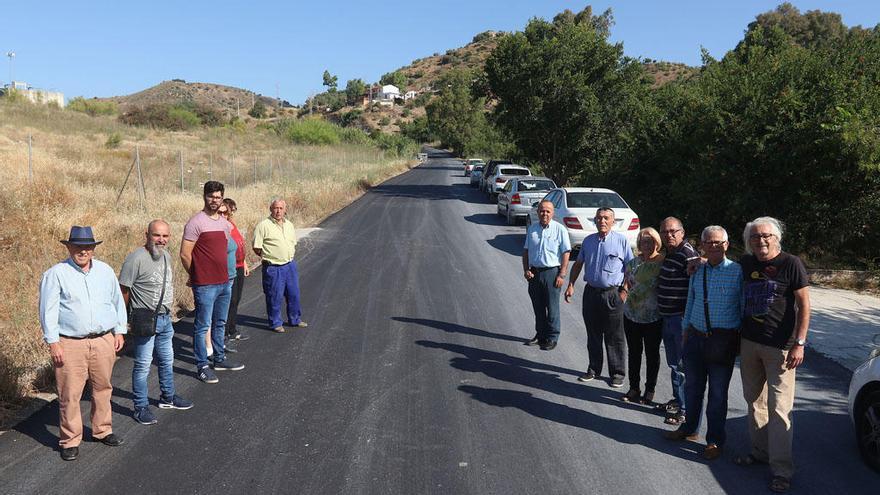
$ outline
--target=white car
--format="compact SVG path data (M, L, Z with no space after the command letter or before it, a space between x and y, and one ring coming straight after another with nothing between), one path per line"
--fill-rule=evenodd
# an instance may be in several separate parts
M871 352L867 361L854 370L849 389L849 398L848 402L849 412L855 428L857 443L864 462L880 473L880 333L873 338L875 347Z
M466 159L464 166L464 176L470 176L471 173L476 165L484 166L485 162L481 159L477 158Z
M508 180L514 176L532 176L530 170L526 167L514 164L499 164L489 176L484 179L490 200L494 201L505 186Z
M582 187L565 187L551 190L543 199L552 202L554 206L554 219L565 227L569 234L573 252L579 251L584 239L597 231L594 220L598 207L608 207L613 209L615 213L615 222L612 229L626 236L631 246L635 247L640 225L639 217L615 191L609 189ZM527 218L527 225L538 222L537 201L534 202Z

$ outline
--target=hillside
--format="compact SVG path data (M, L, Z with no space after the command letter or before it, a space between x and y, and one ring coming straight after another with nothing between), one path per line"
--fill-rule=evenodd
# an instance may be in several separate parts
M100 98L96 100L115 102L123 112L134 106L143 107L153 104L165 104L194 103L215 108L222 111L231 113L237 110L244 114L250 110L257 101L261 102L268 108L287 107L291 106L288 102L264 96L245 89L211 83L193 82L188 82L178 79L169 80L131 95Z

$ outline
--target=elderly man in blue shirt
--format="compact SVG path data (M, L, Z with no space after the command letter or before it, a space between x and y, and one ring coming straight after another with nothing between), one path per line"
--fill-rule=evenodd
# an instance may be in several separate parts
M531 225L527 230L522 261L525 278L528 282L528 292L534 309L536 335L525 345L539 345L542 350L551 350L556 347L560 333L560 321L559 300L567 269L571 248L569 236L564 227L553 219L554 207L551 201L541 201L537 209L538 223Z
M112 432L111 375L117 352L122 348L127 326L126 308L114 270L106 264L93 258L95 247L102 242L94 239L91 227L72 226L68 240L60 241L66 245L69 255L67 259L49 268L43 275L40 286L39 311L44 340L48 345L55 371L57 385L60 417L60 445L62 459L72 461L78 457L83 431L80 402L85 383L89 382L92 392L91 426L93 438L109 446L119 446L123 440Z
M690 281L685 312L683 316L682 325L685 329L683 359L686 377L685 388L685 400L688 405L685 423L676 430L666 432L665 437L671 440L696 440L701 419L703 400L708 381L708 402L706 408L707 427L706 446L703 453L704 459L713 460L720 456L726 439L725 425L728 406L728 391L738 347L739 331L743 310L743 281L741 265L726 258L728 235L725 229L719 226L707 226L701 234L701 246L707 258L707 262L699 267Z
M626 237L612 230L615 220L614 209L603 207L597 210L594 220L598 232L585 238L576 261L573 265L565 295L566 302L570 302L574 292L575 283L583 266L585 286L582 311L588 339L589 366L587 371L577 379L586 382L600 376L603 366L603 341L607 356L611 388L623 387L626 367L626 347L623 320L624 303L628 294L623 284L625 264L635 257Z

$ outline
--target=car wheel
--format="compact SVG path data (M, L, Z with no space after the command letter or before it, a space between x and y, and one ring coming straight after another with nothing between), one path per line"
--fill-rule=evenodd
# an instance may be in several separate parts
M508 208L507 207L506 216L506 221L507 225L515 225L516 221L516 217L511 215L510 209Z
M866 395L857 405L855 409L855 422L857 439L860 452L865 463L875 470L880 471L880 390L874 390Z

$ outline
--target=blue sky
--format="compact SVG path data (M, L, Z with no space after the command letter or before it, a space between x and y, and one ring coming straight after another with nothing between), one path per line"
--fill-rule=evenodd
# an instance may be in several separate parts
M16 0L0 8L0 53L15 50L14 77L39 87L63 92L68 99L74 96L112 96L132 93L172 78L231 85L282 98L299 105L310 93L320 91L324 68L338 76L340 86L353 77L371 81L418 58L466 45L475 34L487 30L521 31L531 17L551 18L566 7L576 12L589 3L558 0L461 0L439 1L408 0L312 2L222 1L84 2L80 3L45 1L37 4ZM667 1L631 0L592 2L596 14L612 7L615 20L611 39L623 43L627 55L699 65L701 45L717 58L736 45L748 23L759 13L775 8L779 1L739 0ZM792 1L802 11L815 9L839 12L846 24L872 27L880 23L880 8L876 0L826 1ZM9 59L4 56L0 80L9 79Z

